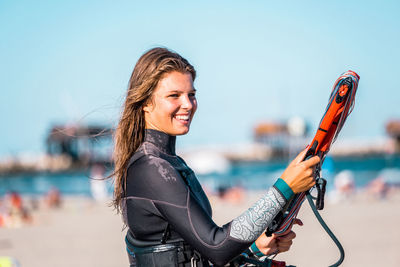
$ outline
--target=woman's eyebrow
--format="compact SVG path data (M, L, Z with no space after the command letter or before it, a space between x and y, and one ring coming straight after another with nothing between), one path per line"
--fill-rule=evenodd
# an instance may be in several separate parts
M168 93L182 93L185 91L181 90L172 90L168 91ZM190 90L190 92L194 92L198 91L194 88Z

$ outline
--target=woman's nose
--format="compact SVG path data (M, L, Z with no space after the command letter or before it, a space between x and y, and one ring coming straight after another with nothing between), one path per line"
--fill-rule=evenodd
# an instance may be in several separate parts
M182 108L190 110L191 109L192 109L194 104L192 99L189 96L185 95L183 97L182 95L181 106Z

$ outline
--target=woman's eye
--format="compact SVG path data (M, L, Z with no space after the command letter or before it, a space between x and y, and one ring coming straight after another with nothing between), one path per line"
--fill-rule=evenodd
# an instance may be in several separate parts
M171 97L175 97L173 98L178 97L180 96L177 94L172 94L168 96Z
M189 93L189 97L195 97L197 95L194 93Z

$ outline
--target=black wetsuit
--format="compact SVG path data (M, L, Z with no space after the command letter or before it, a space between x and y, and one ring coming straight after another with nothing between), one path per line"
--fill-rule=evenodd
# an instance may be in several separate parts
M175 143L176 137L154 130L146 130L145 140L131 159L127 171L127 180L123 211L125 221L129 228L130 233L135 239L145 241L160 241L167 227L170 232L169 239L183 238L185 242L205 258L217 265L224 265L247 248L265 230L267 226L284 205L292 193L290 188L282 181L270 188L265 195L243 214L221 227L215 224L212 219L212 212L210 203L193 172L180 157L175 154Z

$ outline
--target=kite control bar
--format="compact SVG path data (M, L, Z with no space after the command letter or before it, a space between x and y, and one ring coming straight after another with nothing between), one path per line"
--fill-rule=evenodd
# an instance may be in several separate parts
M316 133L310 144L304 160L316 155L320 157L320 162L316 167L315 174L316 184L315 186L317 190L316 209L309 192L305 192L297 194L291 199L288 202L281 212L277 215L268 227L266 233L269 237L273 233L280 235L287 234L290 230L306 195L314 213L322 225L338 246L341 253L341 257L339 261L331 266L339 266L342 262L344 258L344 251L339 242L323 221L317 210L322 210L324 207L324 196L326 188L326 180L320 177L320 171L326 155L329 151L331 144L335 141L345 122L354 107L354 102L359 80L359 75L353 71L349 70L341 75L336 81L333 87L326 110L321 120Z

